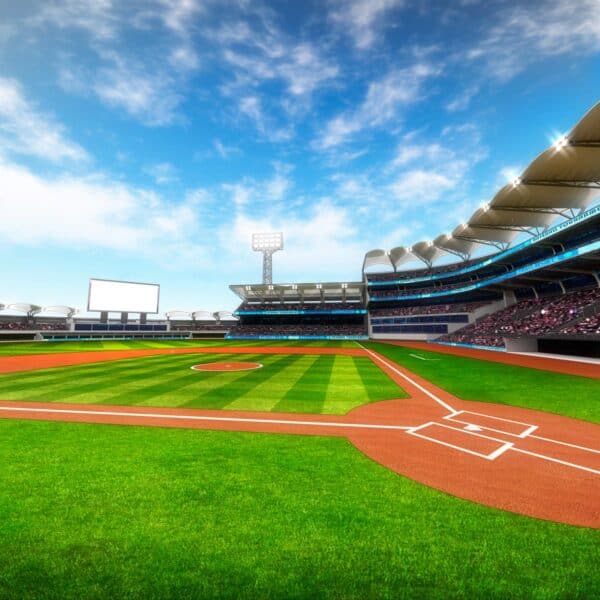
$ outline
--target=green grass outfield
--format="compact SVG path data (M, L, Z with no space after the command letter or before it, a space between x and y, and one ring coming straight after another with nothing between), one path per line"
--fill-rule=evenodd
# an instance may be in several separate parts
M389 471L363 455L344 439L334 438L24 421L0 419L0 598L358 598L600 598L600 531L542 521L459 500ZM377 344L368 345L463 398L538 408L600 423L598 381ZM39 372L48 375L101 366L91 365ZM164 357L152 357L118 362L141 365ZM441 360L428 362L408 356L412 353ZM195 363L215 357L180 356ZM51 391L41 380L29 389ZM2 383L22 377L29 374L4 376ZM277 380L275 376L263 384L263 392ZM330 380L321 379L321 389L329 389ZM90 378L88 392L93 394L94 382ZM79 374L70 384L80 386ZM68 385L68 377L56 386Z
M399 387L368 358L336 355L182 354L155 356L0 375L0 400L125 405L162 406L170 407L344 414L355 407L372 401L406 397L406 393ZM256 370L233 372L201 372L190 369L193 365L227 360L260 362L264 366Z
M341 340L337 341L319 340L309 341L245 340L198 339L196 340L140 340L122 341L117 340L97 341L36 342L0 343L0 356L73 352L108 350L120 350L150 348L206 347L230 346L247 347L267 346L282 347L356 347L356 343L352 341Z

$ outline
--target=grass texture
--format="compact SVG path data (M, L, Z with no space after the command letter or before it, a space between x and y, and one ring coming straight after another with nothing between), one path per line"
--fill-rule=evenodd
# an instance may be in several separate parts
M521 516L458 499L402 477L369 460L342 438L331 438L8 420L0 420L0 598L178 598L600 598L600 532ZM231 359L231 355L159 356L0 376L0 399L104 403L342 413L358 403L401 396L403 392L365 357L250 354L234 358L264 363L263 370L237 373L197 373L188 368L193 364ZM600 389L598 381L375 343L370 347L461 398L529 407L600 423ZM425 362L409 354L439 359ZM57 345L74 351L76 345Z
M269 355L183 354L179 355L163 355L0 375L0 396L1 400L174 407L312 413L344 414L356 406L372 401L406 397L405 392L367 358L329 355ZM201 372L190 369L193 365L228 360L260 362L264 367L256 370L235 372Z
M450 355L381 343L367 343L366 347L378 352L447 391L462 399L511 405L544 411L600 423L600 380L574 376ZM434 360L423 360L410 355L414 355Z
M277 340L234 340L212 339L199 339L195 340L121 340L94 341L32 342L0 343L0 356L5 356L93 351L110 350L121 350L151 348L211 347L235 346L248 347L337 347L357 347L355 342L346 340L333 341L327 340L300 341L288 340L281 341Z
M600 532L528 518L460 500L401 477L370 461L341 438L329 438L0 420L0 597L4 599L167 598L599 598Z

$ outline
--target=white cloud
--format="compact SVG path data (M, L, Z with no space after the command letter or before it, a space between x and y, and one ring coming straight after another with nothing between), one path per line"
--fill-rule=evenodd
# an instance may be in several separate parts
M159 6L161 9L161 16L166 26L173 31L183 36L188 36L190 25L198 14L202 12L206 3L195 0L159 0Z
M486 156L486 150L481 144L479 130L471 123L444 128L440 137L443 142L418 143L414 141L415 135L407 134L399 145L395 156L384 171L393 174L393 181L388 186L397 200L416 202L418 206L442 199L452 192L452 201L456 201L456 195L464 192L467 184L470 170Z
M357 48L362 49L370 47L375 41L378 27L384 24L383 18L387 11L404 6L404 0L331 0L330 19L347 33L351 35Z
M323 57L320 48L308 41L297 42L289 40L274 24L263 22L258 31L252 30L247 22L228 23L215 31L207 32L208 36L217 42L222 49L222 57L234 70L237 77L234 87L239 86L258 85L264 82L279 80L284 83L287 94L294 98L308 97L325 84L339 76L339 68L336 63Z
M221 158L226 159L230 158L231 155L242 152L239 148L232 146L228 146L226 145L218 139L215 139L213 142L215 149Z
M80 29L85 31L94 38L101 40L106 40L115 36L120 22L114 11L115 7L112 0L62 0L58 2L54 0L50 0L43 3L39 13L32 19L35 24L50 24L63 29Z
M89 158L87 152L80 146L67 138L63 127L51 117L42 113L26 98L20 85L17 81L0 77L0 153L4 152L34 156L54 162L59 162L64 160L81 161Z
M281 173L277 173L271 180L267 181L265 188L268 197L274 200L281 200L285 195L290 187L290 180Z
M323 150L327 150L343 144L351 139L353 135L367 129L378 128L397 118L401 107L405 107L414 103L421 97L424 82L430 77L437 73L436 69L425 63L418 63L410 67L394 70L381 79L370 83L363 101L355 110L343 113L330 120L325 126L325 131L316 143L316 147Z
M151 176L157 185L163 185L174 182L178 180L177 169L171 164L167 162L163 162L148 166L144 170L144 172Z
M273 202L281 201L291 189L293 184L291 180L288 176L290 169L288 166L277 163L275 166L275 172L271 178L263 180L257 180L246 178L241 182L233 183L226 183L221 185L221 189L225 192L226 196L222 199L228 204L227 200L230 200L233 205L234 210L239 210L251 205L256 212L261 212L264 208L273 209Z
M239 112L251 120L260 134L271 141L278 142L289 140L292 136L292 130L289 128L278 128L273 124L271 119L263 111L261 99L257 96L245 96L239 100Z
M113 0L65 0L58 2L49 0L38 14L30 20L33 24L62 29L78 29L90 37L89 48L98 58L94 71L63 65L59 73L59 83L67 91L84 95L94 93L105 105L122 110L149 127L168 125L179 119L178 109L184 98L184 88L192 72L199 68L200 62L194 38L195 21L204 8L205 3L198 0L151 0L141 3L120 3ZM135 52L125 42L126 36L139 35L142 30L148 42L135 45L142 50ZM73 59L67 54L61 57L62 62Z
M187 44L181 44L173 49L170 53L169 58L169 62L173 68L179 71L192 71L198 68L200 64L199 57L191 45Z
M308 43L301 43L290 49L287 60L282 61L278 68L278 73L287 83L289 92L295 96L311 95L320 85L337 77L340 69L335 65L323 59L319 54L315 46Z
M471 86L464 89L450 101L446 105L446 109L450 112L456 112L466 110L470 104L473 98L479 91L479 86Z
M451 153L449 150L443 147L439 143L423 144L409 144L403 143L398 147L396 155L392 161L390 167L396 167L403 166L422 159L430 161L437 160L443 157L448 158Z
M438 199L446 192L456 186L458 177L432 171L428 171L421 169L414 169L403 173L390 185L390 189L394 195L396 199L404 201L416 201L420 203L433 201Z
M226 193L230 195L232 201L236 208L242 208L247 205L253 193L253 191L251 187L247 185L239 183L234 184L223 184L222 188Z
M196 208L201 199L197 194L188 196L183 202L170 203L154 193L107 180L101 176L79 177L42 177L23 167L0 161L0 179L3 183L0 192L0 203L3 207L3 217L0 221L0 238L16 245L39 245L61 247L71 249L94 247L138 254L170 264L191 257L198 260L204 257L205 251L197 242L199 225Z
M542 3L527 3L521 6L511 6L495 17L497 23L480 43L470 49L466 54L467 58L473 60L485 60L489 73L501 80L508 80L534 62L538 62L552 56L569 55L579 56L591 54L600 51L600 0L579 0L575 4L570 0L548 0Z
M176 120L178 107L183 100L183 96L178 90L179 86L170 74L159 69L151 72L145 66L132 64L114 52L108 52L104 55L110 58L113 64L100 69L98 75L93 84L93 91L102 101L111 106L124 109L127 113L149 126L160 126L170 124Z
M282 231L284 235L285 250L277 254L274 260L274 272L276 281L293 281L348 278L354 280L360 278L360 266L365 250L364 242L357 238L357 231L348 210L334 206L331 202L324 200L314 205L309 214L303 217L292 216L280 213L276 213L260 217L239 212L232 223L224 225L220 231L221 244L235 261L250 259L250 242L252 233L259 231ZM257 274L260 265L257 259Z

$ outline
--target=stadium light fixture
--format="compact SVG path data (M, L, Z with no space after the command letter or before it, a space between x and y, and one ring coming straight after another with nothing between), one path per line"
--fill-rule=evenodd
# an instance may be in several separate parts
M283 249L283 236L282 232L256 233L252 234L252 250L263 253L263 284L272 284L272 256L275 252Z
M561 135L553 141L553 146L556 151L560 151L564 149L569 144L569 140L567 136L565 135Z

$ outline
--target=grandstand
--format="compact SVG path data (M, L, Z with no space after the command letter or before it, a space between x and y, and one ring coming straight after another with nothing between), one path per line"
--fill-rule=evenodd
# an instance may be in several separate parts
M130 339L184 339L208 337L223 337L238 325L238 320L231 312L225 311L212 312L206 311L189 312L177 310L167 311L164 318L159 318L148 321L142 318L123 323L121 319L109 319L105 321L101 318L85 317L78 317L79 310L66 306L54 306L42 307L37 305L22 303L0 304L0 341L46 341Z
M239 326L225 337L229 339L311 339L315 338L330 339L367 339L367 311L365 305L365 285L361 282L349 283L305 283L289 284L233 285L229 288L243 301L234 313L240 320Z
M229 287L243 301L235 312L241 323L228 337L234 339L336 338L422 340L499 349L558 352L568 349L570 353L599 355L598 315L600 311L600 205L600 103L591 109L570 133L540 155L516 179L503 187L490 202L477 210L467 222L431 241L419 241L409 248L377 249L365 253L362 283L235 285ZM406 268L417 261L422 267Z

